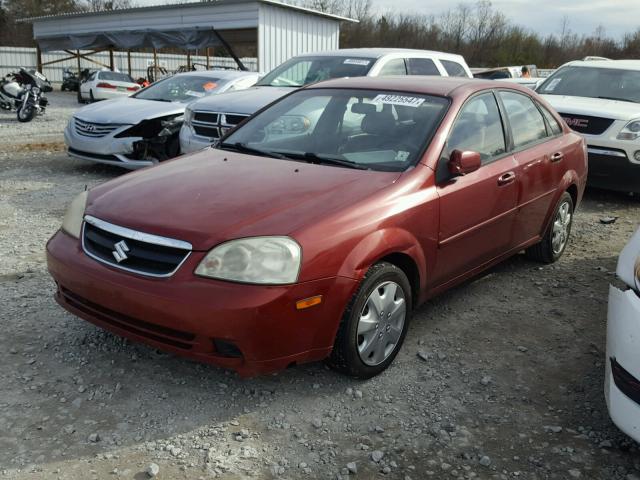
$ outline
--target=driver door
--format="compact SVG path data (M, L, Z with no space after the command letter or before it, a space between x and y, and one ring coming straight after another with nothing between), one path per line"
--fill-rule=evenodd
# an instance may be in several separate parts
M88 99L89 95L90 83L94 81L96 77L97 73L98 72L94 72L89 75L89 76L86 81L81 83L79 88L80 88L81 97L84 99Z
M510 249L517 210L518 189L516 175L517 164L513 155L507 153L505 130L495 97L492 92L485 92L471 98L462 108L452 128L436 172L437 190L439 197L440 221L437 258L433 278L434 286L445 284L492 260ZM483 163L478 170L463 176L452 177L448 172L448 160L453 150L479 152Z

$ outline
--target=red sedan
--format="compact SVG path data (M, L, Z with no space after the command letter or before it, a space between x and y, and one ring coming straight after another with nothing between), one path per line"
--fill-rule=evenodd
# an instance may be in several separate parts
M299 90L262 110L229 134L214 148L115 179L79 195L70 206L62 226L47 245L48 267L57 284L56 300L69 311L112 332L171 352L234 369L244 376L269 372L299 363L326 359L334 369L363 379L378 374L394 360L407 332L411 311L428 298L521 251L542 262L556 262L567 246L573 215L585 188L587 165L584 140L569 129L547 103L530 90L513 85L477 80L422 77L337 79Z

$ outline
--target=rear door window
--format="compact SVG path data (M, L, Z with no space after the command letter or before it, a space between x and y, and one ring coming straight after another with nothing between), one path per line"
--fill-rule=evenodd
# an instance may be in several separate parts
M562 133L562 127L552 114L542 105L538 104L539 107L543 114L546 119L550 129L550 135L553 136L558 135Z
M440 60L440 61L447 73L451 77L468 77L467 73L463 66L457 62L448 60Z
M513 137L514 147L518 149L539 141L547 137L546 126L542 115L528 96L519 93L502 91L499 94L506 110Z
M426 58L408 58L407 61L408 71L409 75L435 75L439 76L441 75L435 63L432 59Z

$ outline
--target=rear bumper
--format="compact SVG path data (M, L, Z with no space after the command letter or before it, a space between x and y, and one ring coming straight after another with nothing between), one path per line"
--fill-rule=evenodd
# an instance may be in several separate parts
M591 186L611 190L640 193L640 164L630 160L627 151L620 149L595 146L588 146L589 162L589 171L588 184Z
M122 98L128 96L136 92L130 91L132 92L126 91L120 91L113 89L94 88L93 90L94 98L97 100L103 100L117 98Z
M640 299L632 289L624 291L610 285L608 309L605 384L605 395L608 409L612 420L620 429L635 440L640 442Z
M342 313L357 284L354 280L340 277L324 279L294 285L273 287L237 284L196 277L193 272L205 253L193 252L173 277L161 279L143 277L106 266L91 259L82 251L79 240L58 231L47 244L48 268L57 285L56 300L68 311L115 334L193 359L233 369L244 376L267 373L285 368L291 364L324 359L330 352ZM295 301L316 295L323 295L323 304L304 310L296 310ZM241 355L230 356L216 346L220 340L238 348Z

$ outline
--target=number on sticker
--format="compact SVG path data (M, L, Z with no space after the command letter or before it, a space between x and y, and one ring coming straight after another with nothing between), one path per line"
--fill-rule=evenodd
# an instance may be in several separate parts
M423 98L409 96L397 95L381 94L373 99L372 103L379 103L413 107L418 107L424 103L425 99Z

